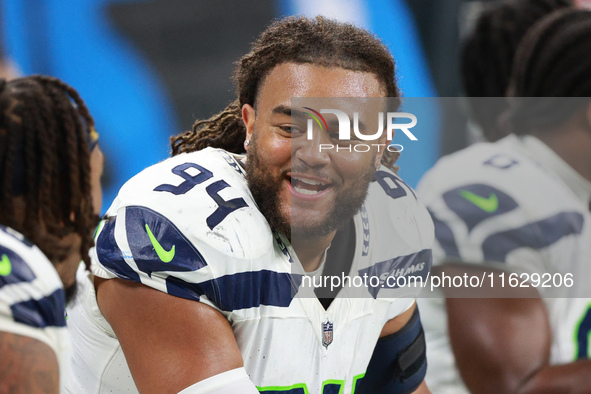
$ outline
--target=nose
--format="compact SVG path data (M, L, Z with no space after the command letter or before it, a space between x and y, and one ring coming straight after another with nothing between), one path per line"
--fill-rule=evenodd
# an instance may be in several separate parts
M311 141L305 136L302 138L297 138L292 141L292 160L296 160L304 163L309 167L316 169L322 168L330 163L330 156L327 149L328 145L333 145L325 130L314 130Z

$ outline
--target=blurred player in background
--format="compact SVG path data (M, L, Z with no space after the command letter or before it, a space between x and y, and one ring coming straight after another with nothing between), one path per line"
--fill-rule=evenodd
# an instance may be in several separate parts
M507 109L507 103L503 100L482 100L481 97L504 97L507 92L514 56L519 43L529 28L544 16L556 10L572 6L572 0L504 0L485 4L485 9L478 18L473 29L463 42L460 53L461 75L464 94L468 97L468 102L471 118L479 128L486 140L494 142L506 135L499 127L499 115Z
M446 272L455 268L446 263L461 262L487 268L493 267L530 275L573 276L573 287L557 286L552 289L537 285L532 298L454 298L421 300L428 341L430 370L428 381L436 393L591 393L591 363L589 359L589 334L591 330L591 314L588 282L591 277L591 216L588 208L591 198L591 37L591 12L567 8L551 14L532 27L518 47L510 80L509 123L512 134L494 143L478 144L442 159L420 182L419 192L432 215L436 228L435 260ZM557 294L564 298L551 298Z
M68 383L70 393L89 393L257 393L389 393L428 392L422 380L426 370L423 332L414 299L348 298L345 291L325 298L293 296L303 275L321 275L345 265L341 272L354 276L361 272L395 265L414 268L426 275L431 262L432 222L412 191L389 169L395 156L381 166L382 153L374 149L365 155L318 151L318 141L338 143L338 133L317 132L313 146L303 144L305 132L296 108L292 108L292 97L398 97L393 60L386 47L366 31L320 17L315 19L287 18L269 26L239 63L236 73L238 99L213 118L195 123L193 130L172 139L173 157L141 172L124 186L99 227L96 250L92 254L94 280L90 276L80 303L69 312L69 324L75 344L72 379Z
M69 364L70 346L66 330L65 313L66 301L72 298L76 288L75 273L81 260L89 264L88 251L92 244L92 233L97 223L101 200L100 179L103 164L93 120L84 103L75 90L58 79L42 76L34 76L10 81L0 80L0 173L2 182L0 193L0 393L59 393L60 371Z

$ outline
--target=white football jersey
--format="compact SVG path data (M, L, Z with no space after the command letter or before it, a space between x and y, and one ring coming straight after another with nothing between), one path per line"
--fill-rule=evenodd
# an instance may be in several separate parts
M69 358L70 344L66 328L65 305L65 294L61 280L53 265L38 248L13 229L0 225L0 331L8 332L32 338L48 345L55 353L60 366L61 382L70 362Z
M95 249L91 253L94 275L106 278L121 278L137 282L169 294L205 303L221 312L230 322L250 378L261 391L300 393L351 393L356 383L364 374L384 324L410 307L414 298L389 298L389 288L362 288L344 287L326 311L310 288L300 287L304 273L291 247L285 238L272 231L252 198L241 163L225 151L209 148L201 151L175 156L145 170L124 185L99 228ZM372 182L364 208L354 218L356 244L350 275L372 275L378 277L407 271L426 278L431 264L431 245L434 237L432 221L412 190L395 175L382 168L376 182ZM70 310L68 323L74 342L73 375L68 384L71 393L137 392L115 334L98 309L92 284L87 279L81 301Z
M591 301L588 283L591 278L591 218L588 205L591 194L591 185L539 140L531 136L522 137L510 136L496 143L480 143L441 159L424 177L418 186L418 192L431 214L435 225L436 241L433 249L435 265L451 260L477 264L488 263L519 273L559 274L563 280L568 273L573 280L571 288L561 286L558 294L554 286L537 288L546 305L552 332L551 363L558 364L589 357L589 335L591 328ZM428 364L427 383L435 393L468 393L458 372L448 338L445 303L442 298L418 300L426 335ZM497 280L494 287L502 285ZM557 294L564 298L553 298Z

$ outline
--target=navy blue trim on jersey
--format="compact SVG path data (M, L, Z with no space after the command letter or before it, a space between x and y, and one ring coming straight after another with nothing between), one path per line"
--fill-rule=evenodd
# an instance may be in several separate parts
M443 194L443 199L445 203L467 226L469 232L480 223L485 220L508 212L518 207L517 202L507 194L496 188L483 184L469 184L448 191Z
M217 150L220 154L225 160L234 170L245 178L246 174L242 163L240 162L227 152L223 150Z
M341 394L343 385L342 384L328 383L323 386L323 389L322 394Z
M127 206L125 210L125 225L128 244L133 258L139 270L151 276L153 272L171 271L182 272L195 271L207 265L202 255L178 228L169 220L157 212L143 206ZM156 249L157 247L168 254L169 259L163 260ZM154 240L149 237L151 232Z
M591 308L589 308L580 322L578 327L576 331L577 355L577 360L589 359L589 346L591 330Z
M511 156L503 154L497 154L484 162L483 165L491 166L503 170L508 169L515 165L520 163Z
M445 252L446 256L453 257L458 257L460 256L458 247L453 232L449 226L444 222L438 218L432 211L428 209L430 215L434 224L435 237Z
M487 237L482 244L482 248L485 260L499 262L506 262L506 257L512 251L524 247L538 249L547 247L567 236L581 233L583 227L584 219L583 215L578 212L561 212L545 219L530 223L518 228L493 234Z
M118 245L115 239L115 232L116 217L112 217L105 219L104 225L96 241L96 250L99 261L108 271L114 274L119 278L136 282L141 284L141 281L138 273L131 268L124 259L123 254Z
M307 391L302 387L296 387L298 388L294 388L287 390L266 390L261 391L261 393L268 394L305 394ZM324 392L321 394L325 394Z
M355 394L389 394L393 393L400 394L412 393L421 383L425 378L427 366L425 336L417 307L408 322L399 331L378 340L364 377L357 382L355 389Z
M49 326L54 327L66 327L65 312L65 293L63 289L57 289L51 295L38 299L33 299L17 303L10 306L14 321L25 324L29 326L40 328L44 328Z
M360 215L362 220L363 234L363 243L362 256L367 256L369 252L370 237L369 220L367 211L364 204L361 208L360 211Z
M288 249L284 242L282 240L280 234L275 231L272 231L275 241L284 255L288 259L290 263L294 262Z
M392 259L377 263L367 268L357 271L362 278L366 273L368 277L376 277L380 278L380 283L377 287L368 286L368 290L373 298L377 298L380 289L385 288L393 289L401 287L405 284L412 289L421 290L420 286L414 288L413 285L409 285L410 277L421 277L425 284L432 265L432 249L424 249L419 252L404 256L400 256ZM407 281L387 279L389 277L395 278L406 277Z
M206 220L208 227L212 230L224 220L229 214L238 209L248 207L248 205L243 198L236 198L229 200L224 200L219 194L220 191L231 186L224 180L219 180L207 186L206 190L210 197L217 203L218 207Z
M199 283L189 283L178 278L169 276L166 280L167 292L172 295L187 299L198 300L204 295L222 311L230 311L258 307L262 305L284 307L289 306L299 286L298 282L301 278L292 277L292 274L265 270L244 272L224 276Z
M407 195L407 191L405 189L402 185L404 185L411 193L415 199L418 199L413 189L400 178L393 174L382 170L380 170L375 173L376 182L377 181L389 197L396 199ZM389 179L393 184L388 183L385 179Z
M10 268L10 272L6 275L0 275L0 288L6 285L23 282L32 282L36 277L33 271L25 261L20 256L10 249L0 245L0 263Z

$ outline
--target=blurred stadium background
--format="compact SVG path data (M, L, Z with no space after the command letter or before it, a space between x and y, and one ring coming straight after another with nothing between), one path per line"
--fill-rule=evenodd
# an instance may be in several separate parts
M13 64L20 74L42 73L59 77L74 86L86 101L96 121L106 159L103 212L107 209L122 184L140 170L167 157L169 153L168 136L190 128L195 119L205 118L223 109L234 96L231 75L234 62L247 51L250 42L275 18L296 14L311 16L321 14L351 22L372 31L389 46L397 62L400 85L406 97L455 97L461 95L457 56L459 39L485 1L457 0L251 0L0 0L2 59ZM445 101L428 100L431 126L417 135L420 141L406 145L400 163L402 176L413 186L440 155L462 148L466 143L465 123L458 107L446 108Z

